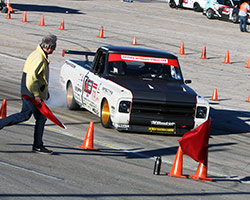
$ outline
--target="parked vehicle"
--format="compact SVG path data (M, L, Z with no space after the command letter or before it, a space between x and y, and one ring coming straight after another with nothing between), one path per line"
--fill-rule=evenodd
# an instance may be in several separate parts
M239 9L239 1L225 0L210 0L212 1L207 1L205 7L203 11L203 14L207 16L208 19L212 19L217 18L221 19L228 20L232 21L234 23L238 23L239 21L239 15L238 17Z
M184 8L188 8L193 9L193 10L198 12L199 11L201 12L205 7L206 2L210 0L170 0L169 2L169 6L172 8L180 7Z
M103 46L98 49L96 53L90 52L64 51L67 53L85 55L87 59L90 56L95 56L93 61L86 60L66 60L61 69L60 80L66 92L68 109L74 109L80 107L85 109L100 117L101 124L106 128L111 127L123 131L149 132L169 134L183 134L188 131L195 128L208 119L209 115L209 102L197 94L189 87L185 84L192 82L189 80L184 81L179 63L176 56L168 52L141 48L110 46Z

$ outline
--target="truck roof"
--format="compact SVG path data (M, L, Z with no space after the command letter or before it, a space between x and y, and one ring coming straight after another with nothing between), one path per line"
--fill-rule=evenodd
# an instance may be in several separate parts
M128 54L131 55L139 55L155 57L161 57L166 58L177 59L177 56L174 55L170 53L165 51L157 50L142 48L131 47L115 46L102 46L100 48L109 52L110 53Z

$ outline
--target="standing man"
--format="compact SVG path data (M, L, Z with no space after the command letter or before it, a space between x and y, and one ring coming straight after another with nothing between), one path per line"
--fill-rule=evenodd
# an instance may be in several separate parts
M243 32L247 32L246 26L248 18L248 13L250 10L250 1L248 0L248 1L241 4L240 7L239 15L240 19L240 31Z
M50 34L42 38L41 44L37 46L36 50L31 53L26 60L23 71L21 83L21 95L27 95L32 98L38 103L49 98L48 88L49 70L49 64L48 55L53 53L56 47L57 36ZM20 112L9 116L0 120L0 130L4 127L14 125L26 121L30 118L32 114L36 120L34 129L34 133L33 152L52 154L53 152L44 147L43 143L43 139L44 126L47 119L32 103L22 97L22 108Z

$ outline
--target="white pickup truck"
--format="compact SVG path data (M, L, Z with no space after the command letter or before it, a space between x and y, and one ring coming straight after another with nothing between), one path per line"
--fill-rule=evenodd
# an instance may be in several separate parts
M209 105L208 101L198 95L189 87L184 83L191 83L190 79L184 82L177 56L164 51L130 47L108 46L103 46L98 49L96 53L90 52L72 51L68 50L64 51L67 54L78 54L85 55L87 59L81 60L66 60L61 69L60 80L67 94L67 103L69 109L84 108L100 117L101 124L105 127L112 127L120 131L143 132L148 132L168 134L182 134L196 127L207 120L209 116ZM93 61L89 61L88 56L95 56Z

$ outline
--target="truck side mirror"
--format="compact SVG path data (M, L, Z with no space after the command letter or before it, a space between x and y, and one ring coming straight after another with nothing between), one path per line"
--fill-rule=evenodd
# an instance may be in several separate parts
M190 80L185 80L185 84L189 84L193 81Z

